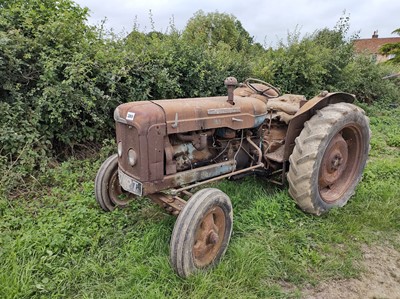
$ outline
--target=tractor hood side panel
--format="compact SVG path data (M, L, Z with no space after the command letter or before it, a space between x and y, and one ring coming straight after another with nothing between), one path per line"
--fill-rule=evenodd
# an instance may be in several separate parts
M167 128L167 134L182 133L194 131L206 130L226 127L234 130L257 127L265 120L267 113L267 108L264 102L256 98L246 97L235 97L234 101L236 105L232 105L227 102L227 96L223 97L215 97L187 99L161 100L152 102L162 108L165 113Z

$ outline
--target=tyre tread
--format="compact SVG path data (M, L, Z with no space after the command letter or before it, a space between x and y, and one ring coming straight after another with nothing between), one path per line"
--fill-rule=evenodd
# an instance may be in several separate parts
M369 119L365 116L365 112L361 108L349 103L338 103L327 106L320 110L304 124L304 128L296 139L294 150L289 158L290 166L287 177L289 185L289 193L301 209L312 214L319 215L325 212L324 208L312 197L312 176L316 173L318 165L315 161L319 151L321 143L323 143L331 131L332 126L336 124L341 119L351 113L360 114L356 117L359 117L369 125Z

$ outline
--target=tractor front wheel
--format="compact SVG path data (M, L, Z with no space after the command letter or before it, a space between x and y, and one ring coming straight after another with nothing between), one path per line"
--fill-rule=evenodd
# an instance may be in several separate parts
M217 264L223 256L227 248L232 231L233 219L232 207L231 202L228 196L220 190L213 188L207 188L199 191L190 198L180 213L176 221L173 231L170 244L170 260L173 267L179 276L186 277L198 270L208 268Z
M135 196L122 189L119 182L118 173L118 157L116 153L105 160L98 171L95 181L95 196L96 200L102 209L107 212L112 211L117 207L124 207L129 204L130 200Z

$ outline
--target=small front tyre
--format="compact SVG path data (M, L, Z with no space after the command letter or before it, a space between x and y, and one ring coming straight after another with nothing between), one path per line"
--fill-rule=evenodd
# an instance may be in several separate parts
M95 197L97 202L104 211L108 212L112 211L117 207L124 207L129 204L130 200L135 196L131 194L122 189L119 183L118 172L118 157L116 153L105 160L98 171L95 180Z
M179 276L184 278L201 269L207 269L217 264L221 260L227 248L233 228L233 215L231 202L228 196L220 190L213 188L207 188L199 191L192 196L181 211L176 221L173 231L170 244L170 260L173 267Z

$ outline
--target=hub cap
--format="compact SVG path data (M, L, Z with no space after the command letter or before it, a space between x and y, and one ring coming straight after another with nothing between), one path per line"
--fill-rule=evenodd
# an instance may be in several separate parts
M130 193L129 193L122 189L119 182L118 173L119 172L115 171L112 176L110 180L108 192L111 201L114 205L122 207L127 205L132 198L131 199Z
M193 248L194 261L197 267L204 267L210 264L214 259L218 252L221 247L224 236L225 228L225 216L223 210L219 207L213 207L202 219L198 228L195 235L195 240Z
M321 163L318 182L320 195L323 200L324 201L330 204L340 199L352 184L357 176L358 171L363 148L362 147L362 137L360 130L355 126L349 126L344 128L333 137L325 151Z

